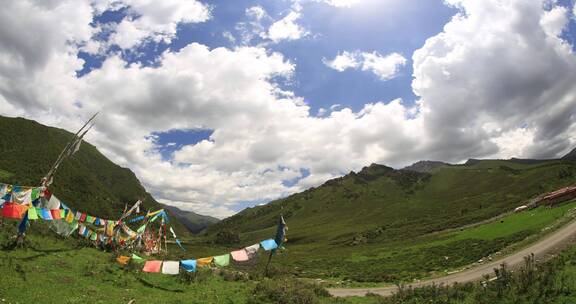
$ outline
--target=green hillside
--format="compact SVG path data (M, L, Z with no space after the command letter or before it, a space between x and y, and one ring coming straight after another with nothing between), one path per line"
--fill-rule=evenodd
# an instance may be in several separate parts
M103 218L117 218L126 204L131 204L140 198L144 198L143 207L151 209L159 209L163 207L145 190L132 171L126 168L122 168L110 161L93 146L87 142L83 142L79 151L60 166L51 189L58 197L73 209L84 211ZM73 134L64 130L45 126L33 121L20 118L9 118L0 116L0 132L2 136L0 143L0 182L29 186L38 185L40 180L44 176L67 143L72 139ZM187 233L186 228L176 220L172 224L179 233Z
M279 263L302 270L301 276L350 278L354 280L389 281L419 277L470 263L539 232L538 229L527 226L499 238L483 239L473 236L451 239L449 235L435 232L467 225L494 217L510 211L535 196L576 182L576 163L558 160L540 161L531 163L509 160L477 160L465 165L452 165L440 166L426 173L395 169L375 164L301 193L258 207L247 209L208 228L206 234L207 239L214 238L217 233L224 230L239 232L242 242L248 242L272 234L278 214L283 213L290 228L288 236L288 249L290 253L278 259ZM458 257L445 261L445 256ZM443 239L450 241L438 242Z
M576 161L576 149L573 150L562 158L562 159L567 160Z

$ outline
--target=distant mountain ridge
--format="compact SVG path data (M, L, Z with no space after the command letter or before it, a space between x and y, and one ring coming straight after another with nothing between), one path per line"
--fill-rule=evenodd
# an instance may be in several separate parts
M426 173L431 171L437 168L450 165L450 164L438 161L430 161L426 160L428 161L419 161L411 165L404 168L404 170L406 170L420 172Z
M170 210L175 217L179 219L182 224L190 231L195 234L199 233L211 225L216 223L220 221L220 220L214 217L203 215L198 214L190 211L186 211L174 206L164 205L166 209Z

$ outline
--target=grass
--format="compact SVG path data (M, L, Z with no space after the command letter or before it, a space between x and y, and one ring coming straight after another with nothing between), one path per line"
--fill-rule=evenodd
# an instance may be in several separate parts
M576 303L576 247L572 247L551 260L543 264L536 264L533 259L527 257L523 266L515 272L511 272L505 265L495 270L496 280L485 283L469 283L450 286L431 286L417 289L403 288L398 293L391 297L385 298L375 295L368 296L363 298L356 297L326 300L324 303L357 304L480 304L518 303L527 304L537 304L542 303L561 304Z
M8 178L13 175L12 174L12 173L5 171L0 169L0 180L3 180Z
M93 248L86 248L78 241L74 239L62 240L51 235L51 231L43 232L39 224L35 230L29 234L27 240L29 244L27 249L10 250L5 247L0 253L0 302L11 303L127 303L132 299L137 303L246 303L256 282L226 281L220 276L209 273L200 273L193 277L141 273L139 265L129 269L124 269L115 262L113 254ZM7 228L14 228L4 226L0 238L0 243L5 245L10 242Z
M332 256L326 256L325 260L311 260L288 242L286 250L274 258L273 271L281 274L270 280L262 278L264 258L255 267L241 268L226 268L232 271L241 271L248 274L249 280L206 272L202 272L193 277L185 275L174 276L141 273L138 266L124 269L115 263L113 254L92 248L85 248L83 242L75 239L61 240L39 222L34 223L27 238L29 245L27 250L9 250L5 248L0 252L0 298L9 303L127 303L131 300L141 303L279 303L277 299L290 299L282 303L388 303L384 298L372 297L337 299L326 297L321 290L292 280L291 276L320 276L344 279L347 271L342 271L338 277L334 273L349 266L359 272L356 281L376 281L381 278L393 281L392 276L410 278L424 267L441 266L440 270L476 260L477 256L484 256L489 248L496 249L526 238L524 232L536 233L561 220L576 207L576 202L571 202L555 208L541 208L510 215L498 221L459 231L452 231L392 244L389 248L383 249L374 244L369 244L361 250L355 250L355 246L347 247L347 253L352 254L349 258L340 260ZM208 245L198 246L191 242L186 253L171 247L169 256L160 258L166 260L175 260L183 258L197 258L226 252L229 248ZM10 244L9 232L15 233L15 221L5 221L1 228L0 244ZM448 251L455 262L443 260L443 256ZM369 277L376 272L391 276L386 277ZM323 266L324 272L317 271Z
M573 213L576 203L574 201L555 208L542 207L521 213L512 214L500 220L460 231L443 233L392 243L383 248L377 244L370 244L363 246L358 250L356 246L348 246L320 256L313 251L330 251L321 247L314 249L310 246L300 247L289 243L287 252L277 257L275 261L288 269L292 270L302 277L321 278L347 286L375 286L374 282L386 282L390 283L405 282L445 274L450 271L468 265L520 242L525 242L528 237L532 239L557 222L565 220L566 216ZM309 253L305 253L306 248Z

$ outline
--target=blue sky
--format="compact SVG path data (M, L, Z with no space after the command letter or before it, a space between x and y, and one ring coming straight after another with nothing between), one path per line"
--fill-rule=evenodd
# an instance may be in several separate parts
M253 0L57 0L51 1L13 0L0 7L0 115L25 117L74 132L94 111L101 113L87 140L113 161L134 171L147 189L161 202L199 213L225 217L248 207L299 192L375 162L399 168L420 160L437 160L461 164L469 158L556 158L576 147L576 91L572 82L576 77L576 18L573 0Z

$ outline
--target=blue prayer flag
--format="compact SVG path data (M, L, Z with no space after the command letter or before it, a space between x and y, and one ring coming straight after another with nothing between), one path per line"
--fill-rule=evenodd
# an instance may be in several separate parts
M281 215L278 222L277 230L276 234L275 239L274 239L278 247L282 245L284 241L286 232L286 223L282 215Z
M42 219L47 220L53 220L53 218L51 214L50 210L42 208L42 209L39 210L41 211L40 214Z
M275 240L273 239L269 239L265 240L260 243L263 249L266 251L272 250L278 248L278 246Z
M186 250L182 245L179 239L175 239L175 240L177 244L182 250L186 251Z
M27 211L23 218L20 224L18 230L20 235L26 232L28 221L28 214Z
M183 268L188 272L195 272L196 270L197 261L195 260L181 260L180 262Z
M132 223L143 220L146 217L144 216L140 216L136 217L128 221L130 223Z

